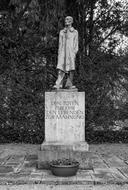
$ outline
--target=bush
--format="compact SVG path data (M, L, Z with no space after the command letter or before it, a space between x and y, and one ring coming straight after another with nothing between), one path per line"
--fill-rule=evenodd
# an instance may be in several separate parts
M128 131L123 131L125 130L119 131L113 131L109 130L106 130L102 131L90 131L86 132L86 141L89 143L128 143Z
M0 143L24 143L41 144L43 142L44 138L44 126L41 127L43 128L39 128L37 125L37 129L35 126L34 130L32 127L31 129L26 126L21 126L21 125L20 123L17 127L7 126L1 129L0 138Z

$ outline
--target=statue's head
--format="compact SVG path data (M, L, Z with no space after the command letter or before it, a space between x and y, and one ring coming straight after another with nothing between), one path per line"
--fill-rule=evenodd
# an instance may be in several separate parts
M67 16L65 19L65 25L68 26L72 25L73 21L73 18L71 16Z

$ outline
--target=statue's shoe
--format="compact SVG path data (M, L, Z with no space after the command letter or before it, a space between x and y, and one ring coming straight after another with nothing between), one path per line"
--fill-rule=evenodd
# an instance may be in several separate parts
M67 86L66 89L75 89L77 87L74 85L70 86Z
M70 87L68 88L70 89L75 89L77 87L74 85Z
M62 85L54 85L53 88L56 89L61 89L62 87Z

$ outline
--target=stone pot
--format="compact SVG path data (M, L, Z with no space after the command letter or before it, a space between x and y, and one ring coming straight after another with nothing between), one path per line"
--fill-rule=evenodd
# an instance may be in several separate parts
M63 165L63 163L59 164L52 162L50 164L50 168L53 175L63 177L67 177L76 175L77 172L79 168L79 162L70 163L70 166L68 163L66 166L65 162Z

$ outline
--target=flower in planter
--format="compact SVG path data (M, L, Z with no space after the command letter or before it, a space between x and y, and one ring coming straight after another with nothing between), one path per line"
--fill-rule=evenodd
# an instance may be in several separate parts
M52 160L51 163L53 165L75 165L80 163L75 160L76 159L71 159L61 158L63 159Z

